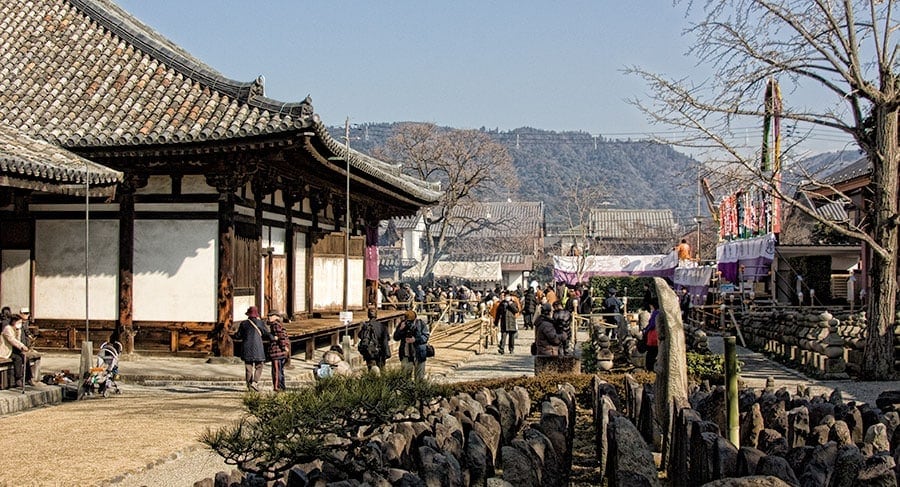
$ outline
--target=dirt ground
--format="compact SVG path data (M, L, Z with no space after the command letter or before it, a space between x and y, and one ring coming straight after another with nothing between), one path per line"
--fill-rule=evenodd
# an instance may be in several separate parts
M201 447L197 437L205 430L239 418L242 413L239 392L205 392L173 394L150 390L128 392L106 398L92 398L0 417L0 447L5 452L0 457L0 485L99 485L128 472L135 472L168 458L175 452ZM128 421L116 421L119 414L127 417Z

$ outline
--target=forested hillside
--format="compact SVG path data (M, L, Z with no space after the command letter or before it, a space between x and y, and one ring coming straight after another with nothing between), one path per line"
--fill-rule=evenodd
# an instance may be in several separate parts
M667 146L645 141L609 140L594 137L584 132L556 132L527 128L520 128L510 131L482 130L507 147L513 158L520 185L519 194L507 196L513 200L544 201L548 226L563 226L565 219L561 201L570 192L566 189L573 178L582 178L598 195L604 208L635 208L672 209L678 223L691 226L690 219L696 212L696 162ZM391 136L395 124L367 124L351 128L351 147L369 154ZM336 139L344 141L344 127L332 127L331 132Z

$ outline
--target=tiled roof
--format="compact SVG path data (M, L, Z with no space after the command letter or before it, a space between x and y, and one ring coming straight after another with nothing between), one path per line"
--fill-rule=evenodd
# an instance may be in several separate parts
M0 108L4 120L30 134L37 134L66 147L113 146L189 142L262 134L309 126L313 110L308 101L280 105L262 96L262 84L241 83L226 79L204 64L192 58L154 31L109 2L98 0L37 0L30 2L3 0L0 6Z
M312 131L334 154L344 154L314 114L310 98L292 104L265 98L262 77L249 83L229 80L108 0L0 0L0 118L24 132L70 149L84 148L162 145L218 141L263 135ZM439 186L401 174L399 168L352 150L350 161L356 169L430 203L439 197Z
M844 222L849 220L848 214L843 204L838 202L831 202L815 209L815 212L822 218L835 222Z
M17 187L68 194L84 194L86 180L92 194L114 194L115 186L123 178L121 173L84 159L68 151L47 142L29 137L13 127L0 123L0 185Z
M542 202L474 202L456 206L451 210L450 222L459 222L486 221L486 227L466 237L485 238L509 236L540 236L543 229L544 221L544 210ZM450 236L456 234L451 227Z
M667 209L591 209L590 214L589 226L591 235L603 239L627 239L632 240L651 239L658 240L674 238L675 226L672 210Z
M872 166L870 160L866 157L864 157L837 171L827 175L823 178L825 183L830 184L838 184L852 180L860 177L867 176L872 172Z

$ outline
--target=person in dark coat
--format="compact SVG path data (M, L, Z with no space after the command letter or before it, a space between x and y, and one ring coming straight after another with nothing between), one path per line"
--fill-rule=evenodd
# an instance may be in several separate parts
M543 356L558 356L560 353L560 347L564 342L566 338L566 334L558 331L556 324L550 317L551 311L551 305L546 303L541 306L541 314L536 318L535 325L535 333L536 355Z
M415 311L407 309L404 319L396 328L393 335L393 339L400 342L398 349L398 354L404 371L412 371L415 380L421 380L425 378L425 363L427 358L426 345L430 336L430 331L428 327L422 320L418 319Z
M362 326L372 326L373 333L378 344L378 352L376 356L367 356L363 353L363 359L365 360L368 370L372 371L374 366L380 370L384 369L386 361L391 356L390 341L390 336L384 323L377 319L377 309L371 306L367 311L368 322Z
M274 392L280 392L284 390L286 386L284 370L286 360L290 355L290 341L282 322L282 318L279 312L270 309L267 315L267 320L272 338L268 345L268 356L271 361L271 368L273 387Z
M241 357L245 364L245 379L249 390L259 391L259 383L266 358L266 353L263 341L271 341L272 337L267 327L263 324L256 306L251 306L246 313L247 319L240 323L234 339L242 341L242 350Z
M524 328L527 329L533 328L535 323L535 312L540 304L537 299L533 288L528 287L525 292L523 299L523 310Z
M555 326L556 330L561 336L560 351L560 355L567 354L572 333L573 316L572 309L573 309L571 300L569 300L564 307L560 301L556 301L552 306L552 313L551 318Z
M504 354L504 347L508 339L508 350L510 354L514 353L515 343L515 336L518 330L517 328L516 317L519 311L517 304L510 295L503 293L503 299L499 302L494 319L494 324L498 327L500 332L499 349L499 354Z

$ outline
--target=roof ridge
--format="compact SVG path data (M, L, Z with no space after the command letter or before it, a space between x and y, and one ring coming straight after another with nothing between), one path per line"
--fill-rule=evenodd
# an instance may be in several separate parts
M258 108L284 115L300 117L312 115L313 111L309 95L301 102L280 102L264 96L264 78L261 74L254 81L243 82L226 77L206 63L195 57L148 25L142 22L114 2L107 0L67 0L76 8L118 37L190 79L232 98Z

